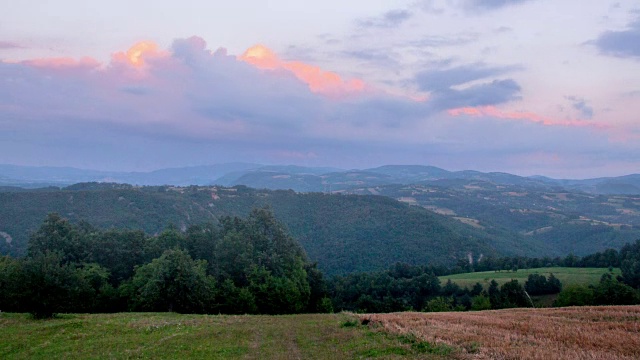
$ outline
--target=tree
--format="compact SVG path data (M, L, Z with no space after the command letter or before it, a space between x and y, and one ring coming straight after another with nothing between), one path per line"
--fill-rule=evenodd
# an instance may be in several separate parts
M500 291L503 302L502 307L523 307L530 306L529 301L524 291L524 289L517 280L512 280L502 285Z
M309 300L310 290L306 277L306 274L302 268L287 277L281 277L275 276L268 270L264 267L254 267L249 276L249 290L256 300L256 304L259 312L266 314L277 314L298 313L306 308Z
M172 224L170 224L157 236L147 239L144 251L147 261L149 261L160 256L166 250L177 248L185 248L185 238L181 232Z
M89 254L88 238L88 234L83 234L72 224L68 220L61 217L56 213L50 213L37 231L31 235L28 245L28 256L32 257L49 251L56 252L61 256L61 261L65 263L72 262L80 263L86 261Z
M144 250L147 237L143 231L137 230L110 230L95 235L92 245L92 260L111 271L111 280L114 286L118 286L122 282L133 276L135 266L145 263L145 254Z
M132 310L153 311L173 311L181 313L204 313L214 305L214 279L206 274L206 260L193 260L185 250L173 249L164 252L160 257L155 259L150 263L136 268L135 274L131 282L123 285L123 292L129 296Z
M609 274L603 274L600 283L593 289L594 299L594 303L597 305L630 305L637 304L640 300L637 291L628 285L622 283L615 279Z
M627 244L621 249L620 253L621 263L620 267L622 273L621 280L628 285L636 289L640 289L640 240L638 240L632 244Z
M29 312L36 318L48 318L58 313L77 310L84 299L91 298L95 295L90 283L80 270L69 264L63 262L63 256L58 253L46 252L37 254L24 260L20 281L20 303L24 310Z
M503 303L501 293L499 288L499 284L494 280L491 280L488 290L488 295L490 300L491 306L494 309L498 309L502 307Z
M527 279L525 283L525 290L531 295L541 295L547 293L547 279L544 275L538 274L530 274Z
M481 294L480 295L474 296L472 299L471 310L478 311L491 309L491 304L490 299L486 296L485 296Z
M8 256L0 256L0 311L21 311L20 307L21 285L22 262L20 260L14 259Z
M542 295L559 293L561 289L561 284L559 280L551 273L548 279L543 275L539 274L530 274L525 284L525 289L529 295Z
M559 293L562 289L562 285L559 279L556 278L553 273L550 273L550 274L548 278L547 285L548 292L551 294Z
M228 314L253 314L259 312L256 303L255 298L248 288L238 288L231 279L226 279L221 284L217 296L218 301L213 311Z
M558 298L554 301L554 306L558 307L573 306L580 306L593 305L594 301L594 294L593 289L586 286L576 285L567 286L559 293Z
M481 283L477 282L476 283L471 290L470 293L471 296L475 296L480 295L483 291L483 287Z
M439 296L427 301L424 311L429 312L445 312L453 310L453 299L450 297L445 297Z

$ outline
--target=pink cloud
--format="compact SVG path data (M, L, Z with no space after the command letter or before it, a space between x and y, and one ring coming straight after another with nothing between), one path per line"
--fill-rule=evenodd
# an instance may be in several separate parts
M150 41L140 41L134 45L125 52L117 52L112 55L112 62L117 63L123 63L138 68L144 67L147 63L148 59L149 60L171 56L169 52L159 49L158 45Z
M300 80L306 83L311 91L317 93L330 96L340 96L348 94L361 92L365 90L365 82L359 79L351 79L345 80L336 73L322 70L320 67L297 61L283 61L270 49L262 45L257 45L246 50L244 54L237 58L241 60L253 65L258 68L268 70L284 69L291 72Z
M25 47L17 43L9 41L0 41L0 49L18 49L23 48Z
M44 58L27 60L20 62L23 64L34 67L38 68L59 69L93 69L98 67L101 65L99 61L89 57L84 57L80 59L66 58Z
M610 128L610 126L603 124L598 124L581 120L561 120L543 116L532 112L520 111L504 111L499 109L494 106L482 106L480 107L467 107L452 109L448 110L448 114L452 116L484 117L491 117L500 119L521 120L537 123L547 126L581 127L590 127L604 129Z

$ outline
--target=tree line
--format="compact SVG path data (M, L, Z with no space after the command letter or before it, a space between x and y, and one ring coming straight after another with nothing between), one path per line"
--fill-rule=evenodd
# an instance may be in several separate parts
M0 257L0 311L30 312L36 317L49 317L56 313L75 312L168 311L186 313L251 313L272 314L331 311L331 302L327 296L325 279L314 263L310 263L301 247L267 209L255 209L247 218L229 217L222 218L219 224L207 224L189 227L184 233L171 226L158 235L150 236L138 230L99 230L86 223L73 224L56 214L48 215L41 227L30 237L27 256L20 259Z
M622 272L623 281L629 285L636 288L640 287L640 239L633 243L627 243L620 250L610 249L581 257L571 254L564 257L529 257L519 256L507 257L484 256L474 262L470 262L467 258L459 259L454 267L449 268L447 275L459 273L491 271L516 271L519 269L523 269L547 267L561 267L584 268L588 267L601 268L620 268Z
M524 285L513 279L501 286L493 279L487 288L478 282L470 288L462 287L449 280L443 285L430 266L413 266L399 263L385 271L369 273L359 273L335 277L329 283L329 289L334 307L338 309L359 312L436 311L461 311L495 309L532 306L527 292L532 295L552 294L560 292L562 285L552 273L548 278L543 275L531 274Z
M432 265L418 266L398 263L383 271L353 273L326 279L314 263L310 262L301 246L275 218L268 208L253 209L247 218L224 217L216 224L193 225L182 231L171 225L159 234L149 235L139 230L100 230L85 222L74 224L56 214L49 214L38 230L30 236L27 256L23 258L0 257L0 311L31 312L37 318L49 317L56 313L77 312L170 311L184 313L275 314L345 310L360 312L483 310L533 305L530 296L559 293L556 305L632 304L639 302L640 272L640 240L624 246L620 251L610 250L579 258L572 255L557 259L512 257L496 258L486 257L474 264L462 261L454 268ZM616 278L606 274L596 286L571 286L564 288L556 277L531 274L523 285L516 280L500 285L494 280L485 288L480 282L469 288L462 288L449 280L442 285L438 277L460 271L463 265L474 266L470 270L480 271L549 266L619 266L623 274Z

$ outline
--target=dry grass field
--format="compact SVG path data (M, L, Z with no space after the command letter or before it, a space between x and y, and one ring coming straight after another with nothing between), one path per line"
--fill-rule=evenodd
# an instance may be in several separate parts
M603 306L601 307L578 307L543 309L514 309L474 312L421 313L369 314L359 315L361 320L369 319L369 326L387 331L393 334L413 336L422 341L451 346L462 350L459 354L462 358L477 359L632 359L640 359L640 306Z

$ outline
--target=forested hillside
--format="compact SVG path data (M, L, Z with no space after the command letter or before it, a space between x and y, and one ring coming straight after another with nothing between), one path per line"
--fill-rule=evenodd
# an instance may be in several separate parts
M397 262L416 264L432 263L450 265L462 258L477 259L492 255L563 256L571 252L581 255L621 246L640 237L636 225L616 226L594 217L589 220L575 213L591 200L586 195L558 194L553 199L549 193L507 191L494 185L449 187L418 185L376 187L352 191L364 195L305 193L286 191L257 190L241 186L231 187L207 186L175 187L167 186L145 187L117 184L81 183L62 189L54 188L5 192L0 192L0 252L15 255L24 255L29 232L34 232L48 213L56 212L75 223L86 221L100 228L118 228L139 229L151 234L158 234L170 224L183 231L190 225L217 221L224 216L245 216L254 208L269 206L301 244L312 261L317 261L320 268L328 274L337 274L384 269ZM611 214L633 219L633 214L625 215L609 205L597 205ZM612 202L615 206L632 206L633 202Z
M415 264L428 262L450 264L472 252L474 256L494 254L534 254L542 251L539 246L511 242L507 239L493 239L481 231L421 208L409 206L382 196L330 195L317 193L299 194L289 191L260 191L240 186L232 188L210 187L175 188L171 187L136 187L121 185L88 183L75 185L64 190L0 193L0 230L10 237L11 241L2 241L2 252L17 255L24 254L29 233L35 231L48 213L56 212L76 223L84 221L101 228L117 228L140 229L151 234L157 234L170 224L183 231L190 225L217 221L224 216L245 216L255 207L271 206L277 218L282 221L301 244L312 261L317 261L322 270L329 274L383 269L399 261Z

